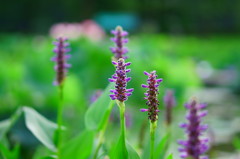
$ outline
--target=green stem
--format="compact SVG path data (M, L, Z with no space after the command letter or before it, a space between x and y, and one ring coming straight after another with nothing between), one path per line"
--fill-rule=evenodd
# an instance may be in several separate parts
M157 121L151 122L150 120L150 143L151 141L150 146L150 159L154 159L154 152L155 138L155 132L157 125Z
M120 140L122 147L122 157L125 159L126 157L126 159L128 158L128 154L126 146L126 137L125 133L126 135L125 131L126 133L125 117L125 103L123 102L121 102L117 100L118 101L116 101L119 107L120 113L120 117L121 131L120 138L121 142Z
M165 133L169 135L166 145L166 151L169 147L171 142L172 128L171 125L168 125L166 130L168 131Z
M106 115L103 125L102 127L101 125L101 128L99 132L99 141L94 155L93 159L96 159L99 151L104 141L104 135L108 124L108 120L113 107L115 102L113 101L111 101L109 105L108 109L105 115Z
M57 149L58 147L57 153L58 159L62 158L61 157L60 151L61 147L62 139L62 124L63 108L63 84L62 84L60 85L59 86L59 102L57 116L57 126L58 124L57 131Z
M101 147L103 142L104 142L104 136L105 130L101 130L99 133L99 141L95 152L94 155L93 159L96 159L98 155L98 153Z
M123 102L117 101L118 107L119 105L120 112L120 116L121 130L121 136L123 137L124 141L123 140L124 144L122 145L126 146L125 135L126 128L125 123L125 103Z

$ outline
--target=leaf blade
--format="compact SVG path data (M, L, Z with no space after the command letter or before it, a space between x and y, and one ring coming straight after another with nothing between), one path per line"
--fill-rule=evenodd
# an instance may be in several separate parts
M94 136L95 135L94 131L85 130L85 131L80 134L80 135L75 138L71 140L67 143L65 145L62 149L61 151L62 153L62 159L68 159L72 158L77 159L84 159L88 158L91 154L93 146Z
M109 90L115 87L113 83L110 83L107 87L103 93L89 108L86 113L85 118L85 124L87 129L90 130L97 130L100 126L102 124L102 120L104 120L105 113L106 113L110 105L111 100L109 96Z
M129 157L128 155L129 159L140 159L139 155L138 154L132 146L127 142L127 146L126 144L128 153Z
M163 137L157 146L154 153L154 157L157 159L164 159L165 154L168 147L169 142L168 144L168 142L170 137L170 134L168 133L164 136Z
M49 149L54 152L58 151L53 141L54 134L56 129L57 129L57 125L54 123L50 121L41 115L36 111L33 109L29 107L23 107L23 110L25 118L25 123L27 127L39 141Z

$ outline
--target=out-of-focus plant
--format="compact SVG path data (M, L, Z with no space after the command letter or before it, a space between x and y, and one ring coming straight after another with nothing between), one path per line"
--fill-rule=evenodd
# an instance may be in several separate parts
M180 128L184 128L188 138L187 140L179 140L178 143L183 146L179 148L180 156L182 158L201 159L208 159L208 157L206 156L202 156L208 149L208 143L209 139L207 138L200 138L202 134L208 127L207 125L202 124L201 119L207 115L207 111L201 111L208 105L204 104L198 104L195 98L191 102L186 104L185 106L188 110L186 117L188 121L188 123L184 123L180 124Z
M71 50L68 48L69 44L70 43L66 43L67 38L59 37L55 43L54 41L54 45L57 46L53 49L56 54L57 55L52 58L52 61L56 62L56 64L54 67L54 68L56 71L56 80L54 81L54 85L57 85L59 89L59 103L58 107L57 118L58 128L56 132L56 140L58 148L57 153L58 159L61 159L61 152L60 152L62 141L62 127L63 109L63 104L64 96L63 91L64 85L64 81L66 77L67 70L71 65L66 62L66 60L70 58L70 55L65 53L67 53Z

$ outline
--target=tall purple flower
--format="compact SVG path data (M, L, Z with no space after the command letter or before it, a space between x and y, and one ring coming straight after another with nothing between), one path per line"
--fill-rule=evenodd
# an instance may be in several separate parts
M126 59L127 57L128 56L124 56L128 51L128 50L125 46L124 48L124 44L128 43L128 39L124 37L128 35L128 32L124 31L121 26L117 26L116 29L111 31L112 34L116 36L110 39L115 43L116 46L115 47L111 47L110 49L114 55L116 61L121 58Z
M159 83L162 82L162 79L157 79L156 71L153 71L149 73L145 71L144 74L148 76L148 77L147 81L148 85L142 84L143 89L144 88L148 88L147 92L145 93L146 97L143 99L147 99L147 100L146 104L148 105L148 109L139 109L143 112L148 111L148 115L149 121L150 119L152 123L156 121L157 121L158 117L158 112L159 112L158 108L159 102L157 98L158 94L159 94L158 89Z
M172 109L176 104L175 98L174 96L174 92L172 90L168 90L167 89L166 94L164 97L164 101L166 109L166 117L165 121L166 119L166 124L169 125L171 124L172 120Z
M60 37L53 43L55 46L55 47L53 51L56 53L56 56L52 58L52 62L53 61L57 64L54 67L54 68L56 71L57 72L56 79L54 82L54 85L61 85L63 82L65 78L67 70L67 68L71 67L71 65L66 63L66 60L70 58L70 55L65 53L67 53L71 50L68 48L67 48L69 45L70 44L66 42L67 40L67 38Z
M116 71L114 75L110 78L109 79L110 82L114 82L116 85L114 90L110 90L111 93L114 93L110 95L111 99L114 100L116 99L120 101L121 102L126 101L128 98L132 93L134 89L133 88L129 89L126 89L127 83L132 79L129 77L127 77L126 73L130 72L130 69L126 69L126 66L128 66L132 63L129 62L125 63L125 60L122 58L120 58L117 62L113 61L112 63L116 66Z
M184 123L180 124L180 127L185 129L187 134L188 138L187 140L180 140L178 143L183 146L179 148L180 156L180 157L185 158L191 157L193 159L208 159L208 157L206 156L202 156L208 149L208 139L206 138L200 138L200 137L205 130L209 127L206 125L201 124L201 118L207 115L207 111L203 111L202 109L203 109L208 105L204 104L198 104L194 98L191 102L186 104L185 106L188 110L188 112L186 118L188 121L188 123Z

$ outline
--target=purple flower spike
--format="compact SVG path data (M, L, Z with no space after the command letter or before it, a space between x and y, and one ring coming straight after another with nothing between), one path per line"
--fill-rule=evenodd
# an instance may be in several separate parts
M115 43L116 46L111 48L110 49L115 56L114 56L116 60L121 59L119 58L127 59L127 57L123 55L126 54L128 51L129 50L125 47L124 46L125 43L128 43L128 39L125 38L123 38L129 34L127 32L123 30L121 26L117 26L116 29L111 31L111 32L115 37L110 39Z
M185 106L188 110L187 119L188 119L188 123L184 123L180 124L180 127L185 129L188 137L188 139L183 141L184 140L179 141L178 143L183 146L179 149L180 155L180 157L185 158L190 157L193 159L205 159L209 158L206 156L202 156L208 149L208 139L204 139L200 138L200 135L207 129L207 125L205 125L201 124L201 120L202 116L201 117L202 111L202 110L206 105L203 108L203 105L202 104L198 104L194 98L191 102L186 104Z
M172 121L172 109L176 104L174 94L174 92L170 90L169 89L166 93L166 95L164 97L164 101L166 109L166 118L165 116L166 124L169 125L170 125Z
M114 75L109 80L110 82L114 82L116 84L115 86L115 90L110 90L111 93L113 93L115 94L111 94L110 97L113 101L114 100L116 99L122 102L127 100L130 95L132 94L133 90L133 88L129 89L126 89L127 84L130 80L132 78L127 77L126 73L130 71L128 70L126 70L126 66L128 66L131 64L129 63L125 63L125 60L122 58L120 58L116 63L116 71Z
M158 117L158 112L159 112L158 108L159 102L157 98L158 94L158 87L160 82L162 82L162 79L157 79L156 71L151 71L153 72L149 73L145 71L144 74L148 76L148 77L147 81L148 85L142 84L143 89L144 88L148 88L147 92L145 93L146 97L143 99L147 99L147 100L146 104L148 105L148 109L142 109L139 111L143 112L148 111L148 115L149 121L150 119L152 123L156 121L157 121Z
M63 82L65 78L67 70L67 68L71 67L71 65L66 63L66 60L70 58L70 55L65 54L67 53L71 50L69 48L65 48L70 45L67 43L66 42L67 38L65 38L59 37L53 44L56 46L53 51L56 53L56 56L51 59L51 60L55 62L57 64L54 67L54 68L56 71L57 72L56 79L54 82L54 85L61 85Z

